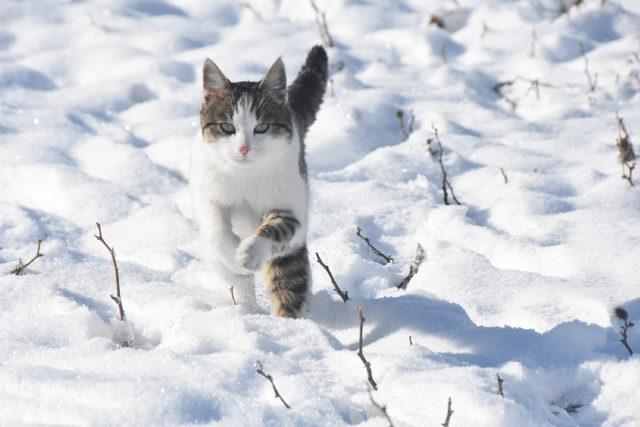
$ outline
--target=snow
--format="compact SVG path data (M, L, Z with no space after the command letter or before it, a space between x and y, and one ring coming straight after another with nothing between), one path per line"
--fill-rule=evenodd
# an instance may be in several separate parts
M314 282L308 317L296 320L273 318L265 289L259 285L260 314L233 305L227 286L216 279L199 257L198 232L192 217L187 179L189 145L198 127L201 63L210 56L232 80L258 79L280 54L292 80L311 46L321 42L308 1L254 0L249 9L239 2L186 0L7 1L0 5L0 267L3 274L35 255L36 240L46 234L43 253L21 276L0 274L0 425L387 425L368 397L365 368L358 357L358 306L364 312L364 352L379 388L374 395L396 425L438 425L445 420L447 399L452 398L451 426L640 426L640 360L621 345L613 307L623 305L637 325L640 320L640 200L637 189L621 179L616 148L616 112L623 117L638 151L640 136L640 5L634 0L587 1L556 18L559 0L378 1L318 0L337 46L328 49L333 83L307 141L312 200L309 246ZM444 146L443 161L461 206L443 205L438 162L426 150L434 125ZM119 322L110 255L93 236L100 221L106 242L116 247L127 323ZM404 292L394 287L406 274L419 242L428 256ZM343 304L315 257L317 251L351 299ZM356 226L396 262L384 265L355 234ZM254 371L260 360L292 410L275 398L270 383ZM405 141L395 113L415 114L413 130ZM502 92L518 104L515 110L492 90L496 83L521 77ZM640 353L639 325L629 330L629 345ZM589 90L581 44L592 76L598 75L596 91ZM428 24L432 14L443 17L447 31ZM504 398L497 394L496 372L504 379ZM132 334L135 340L132 349L116 344ZM527 79L539 79L539 97Z

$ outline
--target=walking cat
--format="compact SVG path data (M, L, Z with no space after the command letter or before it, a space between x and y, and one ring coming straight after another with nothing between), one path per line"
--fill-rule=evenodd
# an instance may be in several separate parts
M280 58L276 60L259 82L230 82L210 58L205 61L203 73L204 98L200 115L201 131L192 145L190 180L195 213L203 239L206 257L219 277L236 290L244 304L255 305L255 287L252 274L262 268L277 316L299 317L310 292L310 272L306 245L308 198L307 170L304 155L304 138L322 102L328 76L327 55L322 47L316 46L311 49L301 70L291 85L287 89L284 64Z

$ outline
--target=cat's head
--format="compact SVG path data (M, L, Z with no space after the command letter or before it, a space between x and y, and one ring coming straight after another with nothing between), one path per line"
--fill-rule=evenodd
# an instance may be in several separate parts
M230 82L212 60L208 59L204 62L203 76L204 98L201 114L202 139L209 149L215 152L216 157L232 165L249 167L277 159L284 155L291 146L293 135L293 122L286 98L286 78L284 65L281 59L276 60L259 82Z

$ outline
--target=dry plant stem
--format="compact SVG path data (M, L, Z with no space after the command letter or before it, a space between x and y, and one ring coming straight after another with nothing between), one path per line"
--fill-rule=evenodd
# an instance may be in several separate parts
M358 308L359 322L359 346L358 355L365 367L367 373L367 377L369 382L375 391L377 388L377 384L374 380L372 376L372 372L370 363L366 359L363 353L363 326L365 319L360 308Z
M234 306L237 305L234 293L234 288L232 285L229 289L231 295L232 301Z
M504 184L508 184L508 178L506 174L505 173L504 169L501 166L500 170L503 178Z
M273 379L271 375L267 374L263 371L263 366L261 362L260 361L256 361L256 365L257 367L256 372L260 375L267 379L271 384L276 398L278 398L284 405L287 409L291 409L291 408L286 402L280 394L275 385Z
M627 180L631 186L635 186L632 177L633 171L636 165L636 158L633 146L630 140L629 134L624 123L623 119L616 114L616 118L618 123L618 138L616 142L619 152L618 159L622 166L622 178Z
M345 302L346 303L349 298L348 293L348 291L343 292L338 285L329 268L322 260L317 252L316 253L317 261L324 269L328 275L337 294L342 298L343 302Z
M502 379L498 373L496 373L497 381L498 385L498 389L497 394L504 398L503 388L503 384L504 380Z
M109 252L111 256L114 268L115 274L116 295L110 295L111 299L117 304L119 310L120 320L125 321L126 319L125 312L123 308L120 287L119 271L116 260L114 248L109 246L103 238L101 230L101 225L97 223L98 234L94 236L97 240L101 242Z
M441 29L445 29L445 25L444 21L440 16L436 15L431 15L428 22L429 25L435 25L439 28Z
M461 205L454 193L453 189L448 180L446 171L443 162L443 146L439 138L438 131L436 127L432 125L432 129L434 130L435 138L439 145L438 161L440 166L441 176L441 188L443 192L443 200L446 205L450 205L448 192L447 188L450 190L452 198L456 205Z
M448 402L446 418L444 423L440 425L442 425L444 427L448 427L451 417L454 412L451 408L452 404L451 399L449 396Z
M413 345L412 337L413 336L409 335L409 341L410 345Z
M400 131L405 140L408 139L410 134L413 130L413 126L415 119L412 109L411 111L410 109L408 122L406 128L404 121L404 111L397 109L396 116L399 122Z
M428 138L426 141L426 142L430 155L433 157L437 156L440 150L440 148L435 149L434 150L432 146L434 139L432 138Z
M334 45L333 40L329 32L327 23L325 13L320 10L315 3L315 0L310 0L310 3L316 15L316 22L323 44L327 47L333 47Z
M615 315L618 319L623 321L623 325L620 328L620 333L621 337L620 341L625 347L629 353L630 356L633 355L633 352L627 341L628 337L628 329L634 326L634 323L629 321L629 317L628 313L624 308L620 307L616 307L614 310Z
M410 265L409 272L405 278L396 286L399 289L406 289L410 281L413 277L418 272L421 265L425 259L426 255L424 248L418 243L414 257Z
M627 340L628 338L628 328L635 325L627 320L625 320L623 325L620 327L620 331L621 337L620 341L628 351L630 356L633 355L633 351L629 345Z
M513 85L515 82L514 80L510 80L508 81L501 81L495 84L493 88L493 90L498 96L506 101L510 105L512 110L516 109L517 105L516 101L510 98L501 91L504 87Z
M22 275L25 269L30 265L38 258L44 256L40 251L42 242L44 242L47 238L46 233L42 238L37 240L37 249L36 253L32 259L25 264L23 264L22 259L19 259L18 265L9 273L11 274L18 275Z
M381 405L373 399L372 392L371 394L371 389L368 385L367 389L370 400L374 407L375 407L380 410L386 419L389 424L389 427L394 427L394 425L390 417L387 412L386 407L386 406Z
M598 74L596 73L592 76L589 70L589 62L582 42L579 42L580 49L583 56L585 65L584 68L585 75L586 75L590 92L595 92L597 86Z
M240 5L240 6L245 8L252 12L258 21L263 22L265 21L263 17L252 5L247 2L242 2Z
M357 227L356 235L366 242L366 243L371 250L377 255L385 259L385 264L388 263L394 263L394 259L390 256L386 255L372 245L368 237L364 236L361 232L361 228Z

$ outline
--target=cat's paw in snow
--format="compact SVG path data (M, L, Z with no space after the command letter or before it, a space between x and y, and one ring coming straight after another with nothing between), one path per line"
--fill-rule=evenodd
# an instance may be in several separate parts
M259 270L263 264L271 255L272 242L270 240L263 237L254 235L244 239L240 244L236 252L236 260L240 265L248 270L253 271Z

